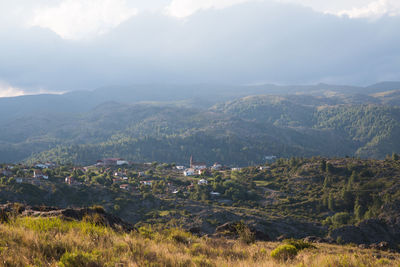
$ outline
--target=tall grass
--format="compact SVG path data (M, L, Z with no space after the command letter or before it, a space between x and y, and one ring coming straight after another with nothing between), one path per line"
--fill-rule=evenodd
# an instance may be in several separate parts
M399 266L400 262L399 254L369 250L362 250L354 247L319 244L314 248L305 248L299 251L295 257L286 261L276 260L271 257L271 251L278 247L282 243L266 242L257 242L249 244L240 240L233 240L206 238L199 238L179 229L154 230L149 227L128 233L117 232L107 227L99 225L88 220L82 221L65 221L59 218L46 218L18 217L0 225L0 266L323 266Z

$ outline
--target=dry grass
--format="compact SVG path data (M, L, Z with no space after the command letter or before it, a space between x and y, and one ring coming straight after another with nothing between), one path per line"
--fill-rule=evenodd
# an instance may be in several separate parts
M304 249L293 260L286 262L279 262L271 258L270 252L280 244L272 242L257 242L253 244L247 244L243 242L223 239L198 238L180 230L174 229L155 232L150 229L143 228L138 231L129 234L116 232L109 228L95 225L89 222L68 222L55 218L18 218L7 223L0 224L0 266L7 266L258 266L322 266L400 266L400 254L369 250L363 250L348 246L340 246L321 244L315 249Z

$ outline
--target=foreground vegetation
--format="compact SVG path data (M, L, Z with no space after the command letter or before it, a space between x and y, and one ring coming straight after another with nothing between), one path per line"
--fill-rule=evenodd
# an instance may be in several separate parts
M343 246L322 244L310 245L302 241L286 240L284 245L276 242L246 242L242 239L236 240L230 240L218 238L197 237L191 234L175 228L157 230L143 227L128 233L111 229L100 225L92 218L87 218L81 221L65 221L56 217L50 218L16 217L0 224L0 261L2 266L172 266L400 266L400 254L364 249L351 246ZM272 251L281 245L280 250L291 247L291 254L283 257L278 256Z
M8 175L0 178L0 203L17 202L33 206L51 206L61 208L100 205L107 211L139 227L146 224L176 226L204 235L216 234L217 227L242 221L263 234L262 240L275 240L282 235L286 237L303 238L310 236L326 237L338 243L352 243L369 245L385 241L394 249L398 249L400 213L400 160L396 153L384 160L361 160L353 158L337 158L329 159L317 157L307 159L303 158L279 159L274 163L244 168L238 171L225 168L219 171L210 170L201 175L186 177L171 164L154 163L150 164L136 164L114 167L89 166L82 169L71 165L63 166L55 166L41 171L49 176L49 180L32 178L34 167L19 165L12 166L2 165L1 171ZM65 184L65 177L72 177L75 183ZM381 229L378 233L372 229ZM200 180L207 182L199 184ZM357 227L367 221L362 227Z

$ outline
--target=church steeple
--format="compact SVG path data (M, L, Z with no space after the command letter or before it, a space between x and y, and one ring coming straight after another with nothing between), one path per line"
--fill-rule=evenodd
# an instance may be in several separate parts
M191 154L190 159L190 168L192 168L193 164L193 158Z

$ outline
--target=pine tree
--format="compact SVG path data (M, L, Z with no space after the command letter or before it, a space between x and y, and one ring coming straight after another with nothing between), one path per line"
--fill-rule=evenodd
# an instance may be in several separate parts
M328 209L332 211L336 210L335 209L335 200L333 196L333 194L329 194L328 203Z
M326 160L323 159L320 164L320 170L323 172L327 171L326 170Z
M354 209L354 213L357 221L361 221L363 217L364 212L364 208L362 207L361 202L359 198L360 197L357 197L355 202Z

